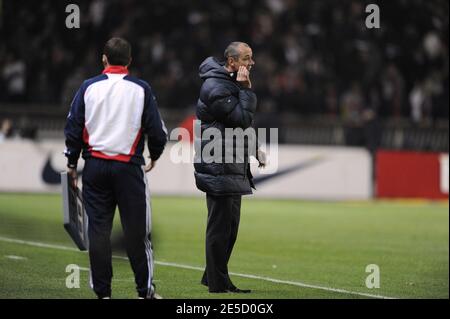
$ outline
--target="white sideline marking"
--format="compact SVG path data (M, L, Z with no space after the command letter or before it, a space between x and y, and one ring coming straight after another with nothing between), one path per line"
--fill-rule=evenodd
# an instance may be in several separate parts
M261 280L275 283L284 284L307 288L322 290L346 294L356 295L373 298L382 299L397 299L392 297L366 293L350 291L342 289L333 288L315 285L307 284L299 282L283 280L249 274L245 274L230 272L231 275L247 278ZM60 245L43 243L39 242L22 240L9 238L0 236L0 241L20 244L38 247L56 249L70 251L81 252L76 248ZM176 263L155 261L155 264L166 266L193 270L204 271L204 267L199 267L180 264ZM119 256L113 255L112 257L117 259L128 260L128 258L123 256Z
M383 299L397 299L397 298L379 295L370 294L366 293L349 291L348 290L326 287L322 286L314 285L291 281L275 279L273 278L255 275L229 272L230 275L253 279L261 280L265 281L296 286L308 288L335 292L347 294L357 295L374 298ZM174 263L168 262L156 262L157 264L167 266L195 270L204 271L204 268Z
M14 260L27 260L27 258L25 257L13 255L5 255L6 258Z

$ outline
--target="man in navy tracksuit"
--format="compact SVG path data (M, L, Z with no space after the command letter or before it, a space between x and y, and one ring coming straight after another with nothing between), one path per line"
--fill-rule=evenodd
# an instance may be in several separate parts
M83 173L83 196L89 220L88 229L91 285L99 298L110 298L111 293L112 266L110 237L115 209L117 204L125 237L127 253L134 273L137 291L140 298L155 298L155 288L152 282L153 276L153 266L152 245L150 240L151 226L151 211L148 185L145 173L151 170L162 153L167 140L167 131L158 111L155 97L149 85L144 81L128 75L127 68L131 61L131 47L125 39L113 38L106 43L102 59L105 68L102 74L84 82L76 94L71 106L65 129L66 145L65 155L68 159L68 173L77 181L76 169L79 156L82 150L85 161ZM147 136L150 155L150 162L146 167L143 155L145 136Z

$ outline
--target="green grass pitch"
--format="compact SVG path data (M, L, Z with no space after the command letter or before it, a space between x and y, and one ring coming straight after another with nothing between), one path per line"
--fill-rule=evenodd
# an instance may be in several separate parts
M156 262L155 277L158 293L165 298L286 298L290 299L311 298L369 298L373 295L398 298L449 298L449 219L448 202L407 202L403 201L343 202L322 202L254 199L244 197L238 239L229 266L233 280L238 287L253 289L252 294L243 296L236 294L212 295L199 283L204 265L204 246L206 215L206 207L204 198L154 197L152 201L154 250ZM88 285L88 254L77 251L62 225L62 205L59 195L0 194L0 298L96 298ZM132 273L127 259L114 257L113 298L136 298ZM69 263L82 266L80 288L66 288L66 267ZM365 282L368 275L365 271L368 264L377 264L380 270L380 288L367 289ZM113 240L121 235L120 224L116 213ZM114 252L114 256L126 256L119 246Z

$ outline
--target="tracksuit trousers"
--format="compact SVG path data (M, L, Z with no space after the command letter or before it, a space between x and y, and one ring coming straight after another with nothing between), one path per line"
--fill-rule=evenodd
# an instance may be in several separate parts
M209 194L205 195L207 200L208 214L206 236L206 267L201 282L208 287L210 292L215 292L235 288L229 277L228 270L228 263L237 237L240 218L241 200L241 196L215 196Z
M112 263L112 255L110 239L116 205L119 209L121 222L126 244L126 250L135 278L136 287L139 297L150 297L154 293L153 278L153 257L151 241L151 213L149 192L145 172L141 166L117 161L94 158L88 158L85 163L83 174L83 196L88 219L88 230L91 286L99 298L111 296L111 281L113 276Z

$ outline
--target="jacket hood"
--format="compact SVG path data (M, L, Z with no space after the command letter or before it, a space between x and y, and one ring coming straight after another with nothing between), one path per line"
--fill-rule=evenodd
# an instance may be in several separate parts
M220 78L224 79L231 80L236 76L235 72L231 73L228 72L224 67L224 62L219 62L216 58L212 57L207 57L201 64L199 68L199 75L201 79L205 80L208 78Z

